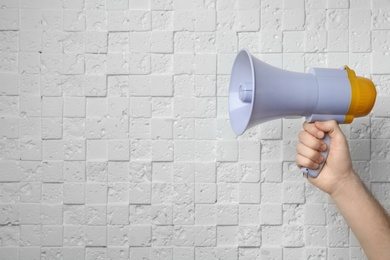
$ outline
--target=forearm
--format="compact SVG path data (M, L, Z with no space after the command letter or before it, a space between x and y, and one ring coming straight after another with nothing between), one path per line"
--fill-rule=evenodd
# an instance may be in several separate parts
M382 259L388 259L390 255L390 218L388 214L367 189L356 174L352 174L331 196L336 205L357 238L369 259L381 260Z

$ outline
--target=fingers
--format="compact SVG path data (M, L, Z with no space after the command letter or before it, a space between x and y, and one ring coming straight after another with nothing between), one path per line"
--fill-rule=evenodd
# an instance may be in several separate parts
M331 138L337 137L335 138L344 137L344 135L337 122L333 120L329 120L331 121L325 121L321 122L319 121L314 123L314 126L319 130L328 133Z
M327 149L326 145L321 139L325 137L325 132L323 128L317 126L313 123L309 123L305 122L303 125L304 131L301 131L298 136L300 143L297 144L296 148L297 154L296 158L296 162L299 167L306 167L312 169L317 169L322 162L323 164L324 158L321 153Z
M326 144L308 132L306 131L301 131L299 134L298 138L301 143L310 148L314 150L319 151L321 152L326 150L327 148Z
M302 167L304 167L309 168L314 170L319 168L319 164L311 160L310 159L299 154L297 154L296 159L295 158L297 166L301 168Z
M296 147L297 154L303 157L308 159L309 161L320 164L321 163L324 161L324 158L322 154L316 150L310 148L301 143L298 143ZM300 164L304 165L302 161ZM307 165L304 166L308 167Z
M313 136L319 139L320 139L324 138L325 134L323 130L317 127L315 123L312 123L304 122L303 127L304 130Z

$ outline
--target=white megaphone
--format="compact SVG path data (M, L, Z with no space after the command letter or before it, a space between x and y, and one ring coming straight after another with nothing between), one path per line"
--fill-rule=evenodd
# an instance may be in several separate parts
M249 128L268 121L280 118L299 117L305 117L307 122L335 120L339 123L351 123L355 117L361 117L367 115L373 108L376 97L376 90L372 81L366 78L356 76L355 72L347 67L341 69L321 68L310 68L307 73L301 73L284 70L271 66L254 57L246 50L241 50L236 56L232 70L229 89L229 115L232 128L236 135L241 135ZM317 170L302 168L302 172L316 178L323 167L322 163ZM327 134L323 141L330 145L330 139ZM326 160L329 148L323 154Z

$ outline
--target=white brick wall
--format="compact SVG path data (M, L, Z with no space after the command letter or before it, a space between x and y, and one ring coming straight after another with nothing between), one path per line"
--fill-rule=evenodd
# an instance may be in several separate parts
M245 47L267 63L286 69L303 72L310 66L338 67L347 64L360 75L371 77L378 87L377 103L370 117L355 120L353 124L342 126L349 139L355 168L385 208L390 209L389 145L390 73L390 3L385 0L135 0L0 0L0 259L14 260L43 259L172 259L176 260L249 259L366 259L359 245L329 198L305 181L294 164L295 147L302 120L274 120L250 130L237 139L230 129L227 104L229 74L236 51Z

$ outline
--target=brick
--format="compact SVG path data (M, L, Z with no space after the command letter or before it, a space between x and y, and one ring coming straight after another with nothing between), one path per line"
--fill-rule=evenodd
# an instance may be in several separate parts
M106 182L107 180L107 165L108 167L107 161L88 161L86 165L86 177L88 181L93 182Z
M23 225L21 226L20 235L21 245L26 246L39 246L41 243L41 226L37 225Z
M64 235L63 242L64 246L81 246L85 245L86 235L86 228L85 226L77 225L65 225L64 228Z
M65 183L63 187L64 189L64 204L84 204L85 200L85 185L82 183Z
M85 242L87 246L100 246L100 247L108 245L107 244L107 227L105 226L87 226L86 229L86 240Z
M34 31L35 30L41 30L42 28L41 20L42 16L42 11L38 9L39 10L29 9L21 9L19 13L20 17L19 16L20 24L20 29L22 30L26 30L26 31L30 30ZM16 17L18 17L17 14Z
M18 60L18 56L16 53L2 52L0 54L1 59L0 66L0 72L3 73L3 72L8 73L13 73L18 72L18 65L19 61ZM23 67L25 66L24 62L20 62ZM36 72L33 70L31 70L31 72Z
M132 246L150 246L151 244L152 234L152 230L150 225L131 225L129 228L129 245Z
M102 204L107 203L107 184L101 183L86 183L85 188L85 203L88 204Z
M63 245L63 226L49 226L43 225L42 228L42 233L41 242L43 246L57 246L59 247Z
M151 13L150 11L142 10L130 10L128 14L129 16L129 27L131 31L147 31L151 29Z

